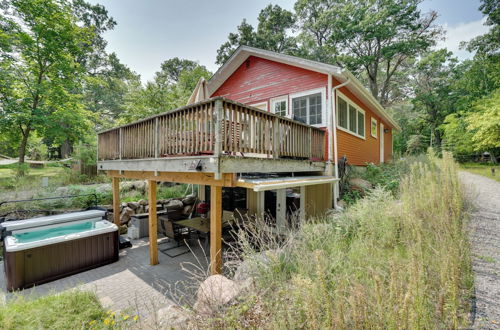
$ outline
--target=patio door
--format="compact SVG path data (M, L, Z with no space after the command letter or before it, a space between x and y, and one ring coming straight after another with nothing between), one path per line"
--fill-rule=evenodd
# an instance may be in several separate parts
M383 123L380 123L380 163L384 163L384 127Z

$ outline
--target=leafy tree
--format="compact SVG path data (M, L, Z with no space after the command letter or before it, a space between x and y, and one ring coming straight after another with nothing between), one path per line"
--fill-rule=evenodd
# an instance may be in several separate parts
M359 74L364 73L371 93L384 105L390 104L392 97L391 93L394 89L393 82L396 75L405 61L421 54L429 49L440 35L441 29L433 25L438 15L434 12L424 15L417 6L422 0L399 1L395 0L359 0L355 1L343 0L298 0L295 5L295 10L299 19L299 25L301 29L301 39L313 39L316 46L311 49L313 53L319 54L321 60L342 65Z
M216 64L223 64L240 45L246 45L273 51L289 53L296 49L296 39L288 34L289 30L293 27L295 22L293 14L289 11L284 9L277 5L268 4L260 13L258 17L258 25L256 31L253 26L247 23L245 18L237 28L238 32L229 34L228 41L221 45L217 52Z
M451 85L459 74L456 69L457 59L452 57L452 53L444 49L427 53L419 62L418 62L412 75L412 80L414 84L414 88L415 96L412 101L418 111L422 113L422 117L425 126L428 126L434 139L435 145L440 146L443 134L440 127L443 123L446 116L454 111L454 97Z
M468 125L468 129L472 134L471 138L474 143L474 149L477 151L489 151L492 159L494 162L500 150L500 89L490 95L476 102L473 107L473 111L469 112L465 120Z
M483 35L477 37L466 43L468 50L472 52L476 51L480 53L492 55L499 55L500 41L500 2L497 0L482 0L479 9L483 14L487 16L486 25L491 27L489 32Z
M155 79L146 83L144 87L139 84L132 87L131 92L126 96L125 109L120 118L120 123L127 123L148 116L169 111L185 105L200 78L203 77L207 79L212 75L204 66L192 61L175 59L172 61L169 60L164 62L161 70L155 74ZM184 68L176 71L179 66L171 65L173 63L184 63Z
M2 40L9 40L8 45L2 42L2 69L0 79L1 114L3 124L11 129L15 127L20 135L19 162L24 163L28 141L32 132L38 130L55 135L74 137L87 123L87 113L81 106L78 95L74 92L79 90L82 78L83 69L76 59L84 57L94 35L92 29L79 25L68 2L51 0L15 0L3 4L1 17L2 33Z

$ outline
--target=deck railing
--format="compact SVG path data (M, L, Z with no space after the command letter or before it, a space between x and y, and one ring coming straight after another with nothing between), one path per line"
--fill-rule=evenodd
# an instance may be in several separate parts
M172 111L141 120L127 125L98 133L98 160L138 159L159 158L172 156L221 155L225 154L243 156L323 160L325 148L325 131L305 124L223 98L217 97Z

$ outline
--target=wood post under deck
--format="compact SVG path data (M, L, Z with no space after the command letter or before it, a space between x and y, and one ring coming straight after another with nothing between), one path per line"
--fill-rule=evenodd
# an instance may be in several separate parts
M210 188L210 257L210 266L212 275L221 273L222 263L222 247L221 242L222 220L222 187L213 185Z
M120 200L119 191L120 193L119 182L121 180L117 177L113 177L112 180L112 185L113 205L113 219L114 223L118 226L120 226Z
M157 207L156 209L157 201L156 197L157 191L157 185L156 181L152 180L148 180L148 203L149 207L148 211L149 215L149 237L150 259L150 264L154 265L158 264L158 257L157 234Z

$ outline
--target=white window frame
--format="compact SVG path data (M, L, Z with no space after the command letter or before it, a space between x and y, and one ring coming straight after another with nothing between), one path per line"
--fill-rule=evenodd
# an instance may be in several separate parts
M364 140L366 140L366 112L359 106L355 103L350 100L347 96L339 91L336 91L335 107L336 113L336 117L337 129L345 132ZM348 126L350 121L350 116L349 105L356 109L356 126L358 129L358 113L362 113L364 117L364 136L349 130L339 125L339 108L338 101L339 97L343 99L348 105L347 110L347 120Z
M250 104L250 106L258 108L264 111L269 111L268 104L268 102L266 101L262 101L264 102L261 102ZM263 105L265 105L265 109L262 109L259 107Z
M290 105L289 108L289 113L291 118L293 118L293 99L296 98L307 96L315 94L321 93L321 106L322 104L321 111L322 119L321 123L317 124L308 124L308 125L316 127L323 127L327 126L326 123L326 87L322 87L293 94L290 94L288 104Z
M271 112L275 114L275 103L286 101L286 112L285 117L289 117L290 116L289 97L288 95L283 95L285 96L281 96L270 99L271 108Z
M377 135L378 127L378 120L376 118L372 117L371 116L370 127L370 135L374 138L378 138L378 133ZM373 134L373 124L375 124L375 134Z

